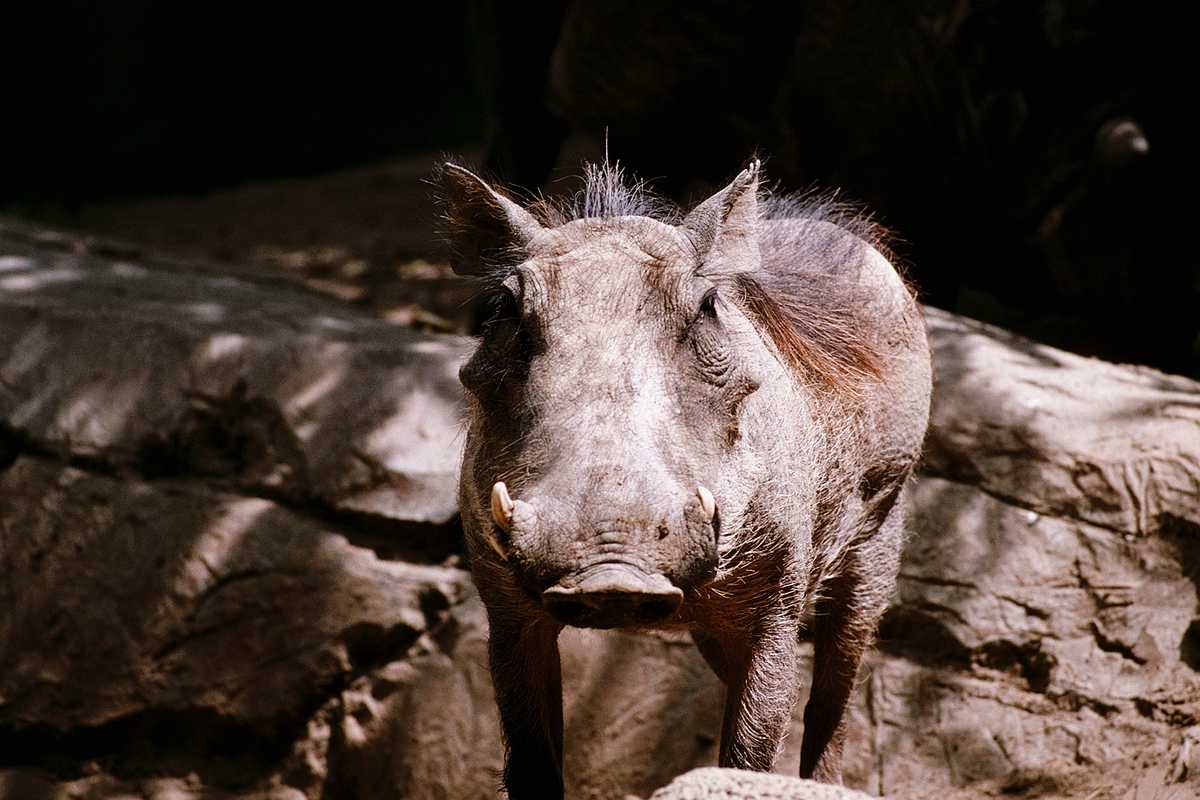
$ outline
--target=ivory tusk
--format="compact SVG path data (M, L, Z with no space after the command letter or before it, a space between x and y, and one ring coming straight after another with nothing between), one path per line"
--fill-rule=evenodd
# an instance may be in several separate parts
M504 482L496 482L492 488L491 501L491 513L496 524L506 532L511 532L511 520L514 504L508 493L507 487Z
M497 481L492 488L491 501L491 511L493 519L497 526L507 533L511 531L511 520L514 504L509 495L505 483ZM488 529L484 533L488 543L503 560L507 560L508 556L507 550L492 529Z
M712 522L716 509L716 504L715 499L710 491L703 486L697 486L697 494L700 500L703 511L708 521Z

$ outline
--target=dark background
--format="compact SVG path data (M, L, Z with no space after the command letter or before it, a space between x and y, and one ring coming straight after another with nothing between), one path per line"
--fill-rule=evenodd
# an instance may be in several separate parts
M462 1L420 5L348 2L318 6L241 3L176 4L139 0L54 3L25 24L33 38L8 42L22 49L4 79L18 107L5 127L14 140L3 155L5 175L0 191L5 201L53 199L77 203L105 196L200 190L261 177L313 173L402 152L461 147L481 137L482 114L464 29L468 12Z
M845 198L862 202L897 234L896 250L927 302L998 323L1070 350L1200 375L1200 273L1189 249L1171 241L1186 227L1185 208L1167 201L1182 169L1176 130L1166 118L1174 97L1157 53L1181 21L1131 4L1044 0L1040 2L818 2L787 4L634 2L513 4L448 2L422 5L343 3L321 7L214 4L188 6L130 0L54 4L8 29L5 144L0 155L0 211L87 228L97 207L138 197L142 211L156 197L197 196L283 176L309 176L402 158L432 163L440 153L468 152L496 175L526 189L562 190L554 176L577 170L579 158L609 154L679 201L692 200L734 174L751 153L759 153L782 191L837 186ZM433 212L410 217L427 226Z

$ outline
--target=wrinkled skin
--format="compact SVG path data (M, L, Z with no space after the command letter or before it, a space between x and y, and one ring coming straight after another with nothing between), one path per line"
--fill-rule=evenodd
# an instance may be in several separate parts
M824 221L760 219L756 166L674 226L645 216L619 214L547 225L461 167L448 165L440 176L458 271L487 277L497 294L496 311L461 376L472 407L459 493L472 573L489 614L491 668L508 751L504 781L511 799L562 796L562 708L557 635L563 626L686 628L728 689L720 752L720 765L769 771L788 725L798 689L797 641L805 634L816 642L812 698L806 710L801 776L840 782L843 713L861 658L894 583L901 542L900 495L919 452L928 416L929 357L919 313L906 287L880 253ZM781 267L818 283L836 269L853 273L866 324L852 330L880 354L880 369L850 385L823 387L783 354L737 289L737 278ZM809 249L802 263L789 264L789 242L818 236L853 246ZM824 263L813 252L853 254L854 264ZM706 509L701 487L716 501Z

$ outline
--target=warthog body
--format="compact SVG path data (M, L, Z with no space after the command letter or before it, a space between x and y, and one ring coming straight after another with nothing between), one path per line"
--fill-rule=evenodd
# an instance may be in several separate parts
M561 797L562 715L557 635L564 626L686 628L727 688L720 765L769 771L787 730L800 681L796 642L810 635L816 648L799 773L829 782L840 781L844 714L859 664L894 585L902 542L902 490L917 460L928 419L931 362L918 305L877 245L872 226L828 203L760 198L756 163L685 217L656 205L612 168L593 168L575 207L520 206L460 166L446 165L439 177L457 270L482 277L497 303L477 351L460 373L472 406L459 494L471 568L489 616L491 668L507 746L505 782L511 798Z

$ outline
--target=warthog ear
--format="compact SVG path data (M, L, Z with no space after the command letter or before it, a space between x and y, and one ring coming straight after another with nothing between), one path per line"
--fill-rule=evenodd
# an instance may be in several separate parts
M478 275L513 262L542 227L530 213L513 201L498 192L482 179L462 166L447 162L435 172L435 184L439 191L447 240L452 250L452 267L457 274Z
M692 241L701 259L697 270L703 273L732 273L752 271L758 268L760 261L757 238L758 218L758 206L757 197L760 162L755 159L727 186L694 208L687 216L681 226Z

